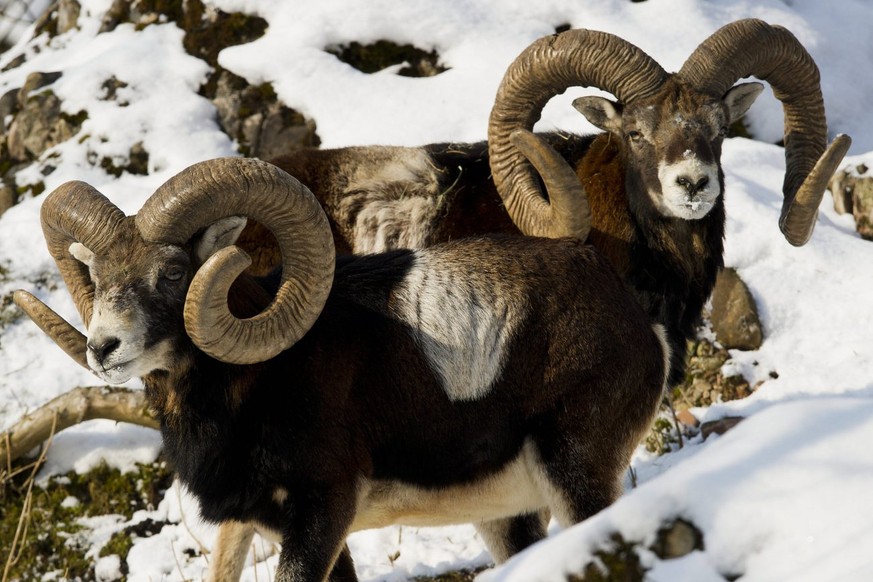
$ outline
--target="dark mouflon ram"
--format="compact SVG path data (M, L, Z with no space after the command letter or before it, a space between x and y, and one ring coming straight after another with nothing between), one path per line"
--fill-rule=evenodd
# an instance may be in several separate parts
M550 236L575 236L590 229L588 239L616 268L648 314L665 326L672 347L671 386L684 378L685 342L692 336L722 264L725 215L721 151L727 128L747 111L764 87L760 82L733 84L748 76L767 81L783 105L786 170L780 228L791 245L804 245L812 234L819 204L829 179L850 145L850 138L840 135L827 147L827 127L817 65L799 42L788 30L752 18L725 25L700 44L677 73L669 74L639 47L611 34L579 28L534 41L509 67L498 90L489 125L488 143L434 144L421 147L353 147L330 150L303 149L271 161L307 184L328 212L337 247L359 253L402 247L419 247L489 232ZM580 97L573 104L602 134L587 136L529 133L547 101L572 86L593 86L615 95L617 101L599 97ZM519 143L543 139L561 155L537 173ZM252 228L242 237L254 250L264 239Z
M356 580L352 559L344 542L349 532L392 524L435 525L473 521L499 560L523 548L551 514L569 526L604 508L618 496L630 455L655 415L666 381L669 349L661 324L652 323L610 265L594 247L574 238L492 236L461 240L425 249L336 258L328 219L312 194L291 176L268 163L232 157L194 165L163 184L135 216L128 217L88 184L72 181L55 190L42 205L42 221L47 243L87 329L86 338L29 293L16 292L16 302L72 356L104 380L116 384L138 375L160 422L165 454L181 480L200 501L203 518L224 524L210 571L213 580L237 580L254 526L282 544L276 581ZM280 275L260 279L246 273L250 258L234 244L249 217L275 235L283 257Z

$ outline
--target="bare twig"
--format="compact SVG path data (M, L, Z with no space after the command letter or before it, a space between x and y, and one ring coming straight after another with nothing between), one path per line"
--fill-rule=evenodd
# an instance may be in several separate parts
M0 467L11 467L11 462L22 456L39 445L51 436L55 430L60 431L85 421L95 419L108 419L158 429L158 422L151 414L143 391L117 387L100 386L96 387L79 387L57 397L31 413L26 415L0 437Z
M48 435L46 445L42 450L40 456L32 465L32 470L27 482L27 488L18 523L4 568L2 582L7 582L11 570L20 558L24 550L27 533L30 523L32 507L33 494L32 490L37 472L42 465L45 459L56 429L56 421L53 422Z

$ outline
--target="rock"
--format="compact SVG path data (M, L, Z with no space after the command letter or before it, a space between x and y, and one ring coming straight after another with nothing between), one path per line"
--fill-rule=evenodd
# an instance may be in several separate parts
M16 198L15 190L7 184L0 182L0 216L15 204Z
M299 115L278 102L270 108L261 125L257 141L253 144L249 155L263 159L271 159L298 147L316 145L315 124L310 120L305 120Z
M48 148L72 137L78 130L70 120L61 113L60 99L50 92L43 92L29 98L23 105L21 110L15 117L9 129L8 140L9 155L14 160L23 161L37 158Z
M849 166L836 173L829 183L829 188L833 194L835 210L841 214L852 213L856 222L856 229L862 238L873 241L873 171L863 163L853 167Z
M700 430L702 436L705 441L712 434L722 435L742 421L744 417L725 417L718 420L705 422L701 425Z
M688 409L683 409L676 412L676 416L678 421L682 424L689 427L696 427L700 425L699 421Z
M712 296L712 310L710 318L713 330L719 342L727 349L754 350L759 348L763 340L763 334L754 299L745 284L734 269L726 268L719 273Z
M33 72L27 76L24 84L19 90L17 97L18 103L23 105L27 100L30 94L35 90L40 89L49 85L58 79L62 76L62 72Z
M236 140L240 151L248 156L264 159L271 159L299 147L318 145L319 140L315 132L314 123L283 104L277 97L271 86L267 84L256 86L249 85L246 80L223 69L218 75L213 102L216 108L220 124L226 133Z
M78 18L81 10L81 5L75 0L60 0L58 4L57 13L57 34L62 34L77 27Z
M678 519L666 527L659 530L656 540L650 549L660 558L666 560L682 557L696 550L704 550L703 534L694 524L682 519Z
M13 89L8 91L0 97L0 132L5 133L7 129L6 122L7 117L14 114L18 109L18 89Z
M8 128L7 143L8 154L12 160L20 162L32 160L38 157L47 149L75 135L87 115L83 112L73 116L61 112L61 100L49 89L41 90L61 77L61 72L35 72L28 75L24 84L12 98L8 93L2 97L6 104L3 108L15 111L13 119Z

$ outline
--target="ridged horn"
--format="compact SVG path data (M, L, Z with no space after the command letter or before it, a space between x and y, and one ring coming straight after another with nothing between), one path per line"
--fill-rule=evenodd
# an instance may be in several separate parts
M209 355L229 363L248 364L267 360L294 344L311 326L320 313L332 285L335 257L332 237L326 216L311 192L297 180L273 165L256 160L239 158L221 158L193 165L170 179L149 198L136 217L136 224L144 240L182 245L199 230L221 218L240 215L256 220L270 230L277 239L282 255L282 277L277 295L264 311L251 318L241 320L229 312L226 292L248 262L244 253L232 247L213 256L196 275L189 289L185 309L185 329L196 345ZM226 261L228 251L237 260L231 264Z
M129 228L124 213L93 187L83 182L73 181L62 185L48 196L41 207L41 222L48 249L55 261L85 325L89 324L92 313L94 289L87 266L76 259L69 252L70 244L80 242L96 254L104 253L125 228Z
M668 75L657 62L636 46L610 33L577 29L539 39L522 52L508 68L499 87L490 118L488 135L490 164L495 184L513 221L524 234L549 237L562 236L575 227L561 223L564 217L555 214L553 207L569 207L573 202L564 202L576 195L576 189L568 192L560 189L542 192L536 176L522 154L512 143L510 136L519 129L531 130L547 101L572 86L591 86L610 92L623 102L644 98L656 92Z
M22 290L18 290L13 293L13 300L44 333L48 336L69 356L77 363L90 371L86 357L86 337L73 326L32 294Z
M827 148L827 126L818 68L810 55L793 34L784 28L755 19L744 19L724 26L699 45L687 60L677 75L700 91L720 97L739 79L752 76L768 82L783 106L786 168L783 186L784 199L779 224L785 238L793 245L800 246L808 242L814 228L818 207L828 182L851 144L849 136L841 135Z
M520 128L510 135L510 141L524 156L540 175L548 192L567 192L567 196L553 197L551 203L551 210L555 225L563 225L560 231L556 228L553 236L575 237L585 242L591 229L591 215L587 196L581 183L572 168L554 149L551 145L542 138L531 132Z

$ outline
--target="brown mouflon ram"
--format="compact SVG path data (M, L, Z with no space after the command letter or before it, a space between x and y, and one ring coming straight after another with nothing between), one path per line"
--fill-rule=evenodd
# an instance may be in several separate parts
M288 174L266 162L232 157L194 165L162 185L135 216L128 217L89 185L74 181L59 188L44 201L41 219L48 245L86 326L86 338L28 293L17 291L15 301L72 356L105 381L118 384L138 375L161 424L165 454L181 480L200 501L203 518L223 524L218 552L210 563L212 580L237 580L254 527L282 544L276 581L356 580L345 538L352 531L394 524L427 525L474 522L497 559L503 559L530 543L529 525L540 532L551 513L565 526L582 521L618 497L631 454L653 418L663 394L670 353L662 325L652 322L611 266L594 247L579 240L497 235L455 241L425 249L336 258L328 220L312 193ZM234 243L250 217L274 235L283 256L279 274L261 279L245 273L250 258Z
M553 237L588 234L588 240L612 263L654 320L665 325L672 348L671 385L684 378L685 341L692 336L723 260L725 210L721 148L728 126L744 115L764 86L756 82L733 85L741 78L756 77L769 83L784 109L786 171L780 227L789 243L802 246L810 238L826 184L850 145L848 136L838 136L828 148L826 119L817 66L799 41L787 30L752 18L731 23L712 34L691 54L678 73L669 74L643 50L612 34L581 29L545 37L533 43L510 65L499 88L490 118L488 143L436 144L419 147L351 147L331 150L303 149L271 161L308 185L328 213L338 249L361 253L406 247L417 248L479 234L497 232ZM573 104L602 134L589 136L529 133L547 101L572 86L593 86L615 95L617 102L599 97L580 97ZM535 171L518 144L538 140L547 142L561 155ZM255 255L264 238L253 228L241 240ZM269 250L259 259L271 265Z

